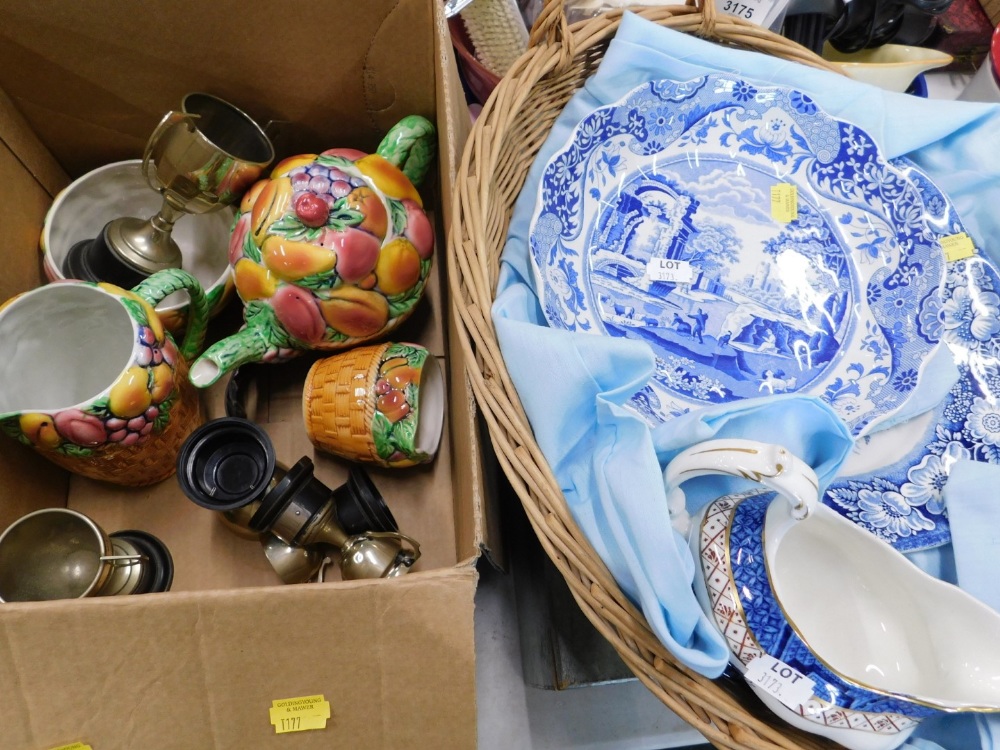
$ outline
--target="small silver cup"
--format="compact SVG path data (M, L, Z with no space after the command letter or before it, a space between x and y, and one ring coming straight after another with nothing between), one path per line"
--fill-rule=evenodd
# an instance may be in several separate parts
M143 593L169 590L173 568L169 553L159 540L144 532L132 531L109 535L85 514L65 508L49 508L27 514L10 525L0 536L0 602L23 602Z

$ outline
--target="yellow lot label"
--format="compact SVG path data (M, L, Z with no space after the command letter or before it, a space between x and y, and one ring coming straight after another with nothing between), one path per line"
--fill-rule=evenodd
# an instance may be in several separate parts
M953 262L967 258L975 255L976 251L975 245L966 232L955 234L941 238L940 242L947 262Z
M273 701L269 711L270 722L274 727L277 734L326 728L326 724L331 715L330 703L322 695L315 695Z
M797 189L795 185L782 182L771 187L771 215L774 220L784 223L788 223L798 218Z

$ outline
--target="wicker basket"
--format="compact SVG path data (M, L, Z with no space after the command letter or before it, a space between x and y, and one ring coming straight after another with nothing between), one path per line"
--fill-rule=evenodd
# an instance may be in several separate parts
M641 681L665 704L720 748L834 748L835 744L793 728L773 717L739 681L710 681L679 664L653 634L640 611L627 599L573 520L558 485L538 447L503 362L490 316L499 270L499 262L514 205L533 160L567 101L596 69L622 18L618 10L568 27L560 0L550 0L535 23L530 47L501 81L474 127L459 168L449 243L449 271L452 299L460 322L458 335L470 365L468 374L499 460L543 546L565 578L577 602L591 622L607 638ZM662 26L830 70L837 70L804 48L748 22L728 16L717 17L711 3L702 10L693 6L670 6L640 9L637 14Z

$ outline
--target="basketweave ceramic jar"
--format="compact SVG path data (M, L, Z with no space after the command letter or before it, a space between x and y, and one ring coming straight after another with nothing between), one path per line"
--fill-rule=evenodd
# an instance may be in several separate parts
M407 467L432 461L440 444L446 398L444 377L437 359L424 348L415 344L393 342L357 348L317 361L306 376L303 392L303 415L307 434L316 447L349 460L373 463L386 467Z
M258 182L244 195L230 241L229 258L238 294L243 302L246 325L239 332L213 345L191 367L191 382L200 387L207 387L228 371L248 362L285 360L305 350L340 350L387 334L408 317L423 294L432 262L435 235L416 187L424 177L435 152L435 127L425 118L410 115L391 129L373 155L345 147L292 157L279 162L268 179Z

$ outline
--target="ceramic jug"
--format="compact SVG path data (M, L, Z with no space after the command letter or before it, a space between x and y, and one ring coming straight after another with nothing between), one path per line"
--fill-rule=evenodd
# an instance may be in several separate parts
M209 309L203 289L193 276L176 268L156 273L130 291L105 283L65 281L43 286L17 296L0 309L0 430L66 469L88 477L125 485L144 485L159 481L174 473L176 457L185 438L201 421L200 399L188 379L187 362L200 350ZM168 295L183 289L190 297L187 333L179 348L153 308Z
M1000 712L1000 615L959 588L927 575L891 546L819 502L818 480L810 467L781 447L747 440L713 440L685 450L668 464L665 474L674 525L680 532L686 525L681 482L706 474L722 474L754 480L770 490L755 489L718 498L697 512L687 534L696 563L695 590L700 603L729 645L729 660L768 707L787 722L856 750L888 750L902 744L922 719L940 712Z
M342 148L288 158L276 165L269 179L258 182L244 195L230 241L229 258L237 292L244 304L245 328L209 348L191 367L192 383L206 388L225 373L247 362L284 360L304 350L338 350L385 335L408 317L423 294L431 265L435 236L416 187L425 175L434 152L435 127L423 117L410 116L394 126L373 154Z

